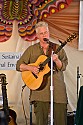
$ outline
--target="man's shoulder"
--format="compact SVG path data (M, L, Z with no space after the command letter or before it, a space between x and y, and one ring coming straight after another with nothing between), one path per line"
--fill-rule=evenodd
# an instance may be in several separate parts
M38 48L39 44L40 43L35 43L31 45L25 50L32 50Z
M37 43L35 43L28 47L31 48L37 46L39 46L39 42Z

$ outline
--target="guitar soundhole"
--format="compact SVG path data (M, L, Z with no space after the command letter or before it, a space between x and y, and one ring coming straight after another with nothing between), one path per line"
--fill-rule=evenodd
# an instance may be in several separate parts
M44 67L41 63L39 66L40 67L39 70L40 71L44 69ZM38 76L33 73L32 73L37 80Z
M32 73L37 80L38 76L33 73Z
M44 69L44 66L41 64L39 65L40 69L39 67L39 72ZM38 76L33 73L32 73L37 80Z

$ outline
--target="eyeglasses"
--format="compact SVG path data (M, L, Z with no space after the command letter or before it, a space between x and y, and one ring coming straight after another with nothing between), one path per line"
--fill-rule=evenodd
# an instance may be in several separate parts
M39 33L40 35L44 35L48 34L49 31L47 31Z

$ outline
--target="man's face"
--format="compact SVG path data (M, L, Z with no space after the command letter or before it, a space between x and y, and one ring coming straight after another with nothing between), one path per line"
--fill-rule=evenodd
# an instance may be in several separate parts
M38 27L38 29L37 38L42 42L46 42L42 39L46 38L49 39L49 31L47 27Z

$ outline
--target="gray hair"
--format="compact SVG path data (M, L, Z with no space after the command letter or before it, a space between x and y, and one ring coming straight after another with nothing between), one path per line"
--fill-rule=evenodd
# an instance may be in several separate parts
M43 26L47 28L48 30L48 24L46 22L42 21L38 22L35 26L35 30L37 34L38 32L38 27L43 27Z

